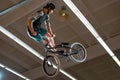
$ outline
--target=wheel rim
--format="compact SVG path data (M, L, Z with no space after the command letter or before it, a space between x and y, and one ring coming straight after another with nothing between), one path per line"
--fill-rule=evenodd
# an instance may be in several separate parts
M49 77L54 77L58 74L60 65L60 63L57 57L58 56L53 55L55 56L52 55L47 56L44 60L43 65L43 70L45 74Z
M73 43L71 46L70 53L76 53L75 50L76 52L77 50L77 54L75 54L71 55L71 57L74 61L78 62L82 62L85 61L87 55L86 54L86 50L82 44L78 43Z

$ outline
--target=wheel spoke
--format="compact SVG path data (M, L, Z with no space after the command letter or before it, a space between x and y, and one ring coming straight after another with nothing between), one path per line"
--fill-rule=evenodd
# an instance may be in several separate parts
M43 64L43 70L45 74L49 77L53 77L57 75L59 71L60 63L59 59L58 58L58 57L53 54L50 54L44 59Z

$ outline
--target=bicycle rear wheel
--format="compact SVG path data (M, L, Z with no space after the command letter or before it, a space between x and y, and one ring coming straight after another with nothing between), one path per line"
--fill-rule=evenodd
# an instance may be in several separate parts
M60 62L57 56L53 54L50 54L46 56L43 62L43 70L46 76L51 77L55 77L59 72L60 66Z
M87 53L85 48L82 44L78 43L74 43L69 47L71 47L70 52L70 57L71 57L73 61L77 62L81 62L85 61L86 57L87 57Z

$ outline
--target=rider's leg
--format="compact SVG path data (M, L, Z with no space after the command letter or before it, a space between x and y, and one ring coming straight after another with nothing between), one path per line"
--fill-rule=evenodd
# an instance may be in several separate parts
M46 40L48 43L50 47L55 47L54 37L53 39L52 35L50 35L47 31L46 36Z
M64 51L63 50L56 50L54 47L56 46L54 41L54 37L51 36L53 35L49 35L51 34L47 32L45 37L47 38L43 41L44 46L45 45L47 44L49 48L53 48L51 50L56 52L57 51L58 53L62 53L63 55Z
M45 46L50 46L48 45L49 41L46 37L46 39L42 41Z

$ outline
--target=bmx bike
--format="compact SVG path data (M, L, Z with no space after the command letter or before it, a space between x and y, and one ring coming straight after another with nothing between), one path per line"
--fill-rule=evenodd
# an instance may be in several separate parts
M57 55L62 55L67 61L72 60L76 62L84 62L86 58L87 54L85 47L80 43L76 42L77 43L74 43L70 45L68 44L70 43L62 43L58 45L57 45L53 48L47 48L46 46L45 50L46 48L46 55L43 61L43 72L44 72L46 76L50 77L54 77L59 73L60 67L60 61ZM54 49L57 51L52 50Z

